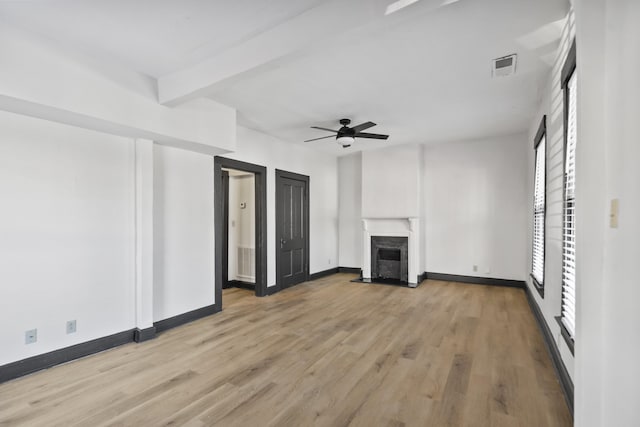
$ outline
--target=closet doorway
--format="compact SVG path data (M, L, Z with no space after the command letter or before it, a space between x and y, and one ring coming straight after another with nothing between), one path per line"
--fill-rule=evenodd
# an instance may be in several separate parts
M216 302L222 300L222 289L229 287L240 287L254 290L257 297L267 295L266 274L266 167L217 156L214 160L215 224L215 252L216 256L215 291Z

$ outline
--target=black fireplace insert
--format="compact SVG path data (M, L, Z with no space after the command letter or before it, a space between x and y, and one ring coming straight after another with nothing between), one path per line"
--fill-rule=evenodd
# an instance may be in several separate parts
M404 283L408 283L408 237L383 236L371 236L371 279L396 280Z

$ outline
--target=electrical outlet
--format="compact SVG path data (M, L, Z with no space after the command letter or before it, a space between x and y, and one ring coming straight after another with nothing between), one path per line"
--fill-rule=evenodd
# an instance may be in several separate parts
M71 320L66 322L66 332L67 334L71 334L76 332L76 320Z
M478 271L478 267L477 265L473 265L473 272L477 272Z
M25 344L29 344L37 342L37 329L33 329L25 332Z

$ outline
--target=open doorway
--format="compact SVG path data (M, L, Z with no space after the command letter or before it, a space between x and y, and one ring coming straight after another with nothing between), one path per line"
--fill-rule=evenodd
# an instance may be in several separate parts
M257 297L267 295L266 263L266 167L217 156L214 159L215 225L215 299L221 302L223 287L242 287L254 290Z
M255 226L256 222L255 211L255 173L228 168L223 168L224 194L224 220L227 261L223 263L223 288L237 287L255 291Z

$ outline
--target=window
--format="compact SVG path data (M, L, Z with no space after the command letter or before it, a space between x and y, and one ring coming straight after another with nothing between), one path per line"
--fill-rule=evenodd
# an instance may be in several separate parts
M533 240L531 277L536 288L542 297L544 297L544 280L545 258L545 228L546 206L546 116L544 116L540 125L534 141L535 157L534 198L533 215Z
M575 188L576 165L577 127L577 78L575 56L575 40L569 53L563 72L562 80L565 97L564 107L565 123L564 178L562 244L562 297L561 324L569 338L567 341L571 348L575 337L576 279L576 258L575 245L576 229L575 225L576 211Z

